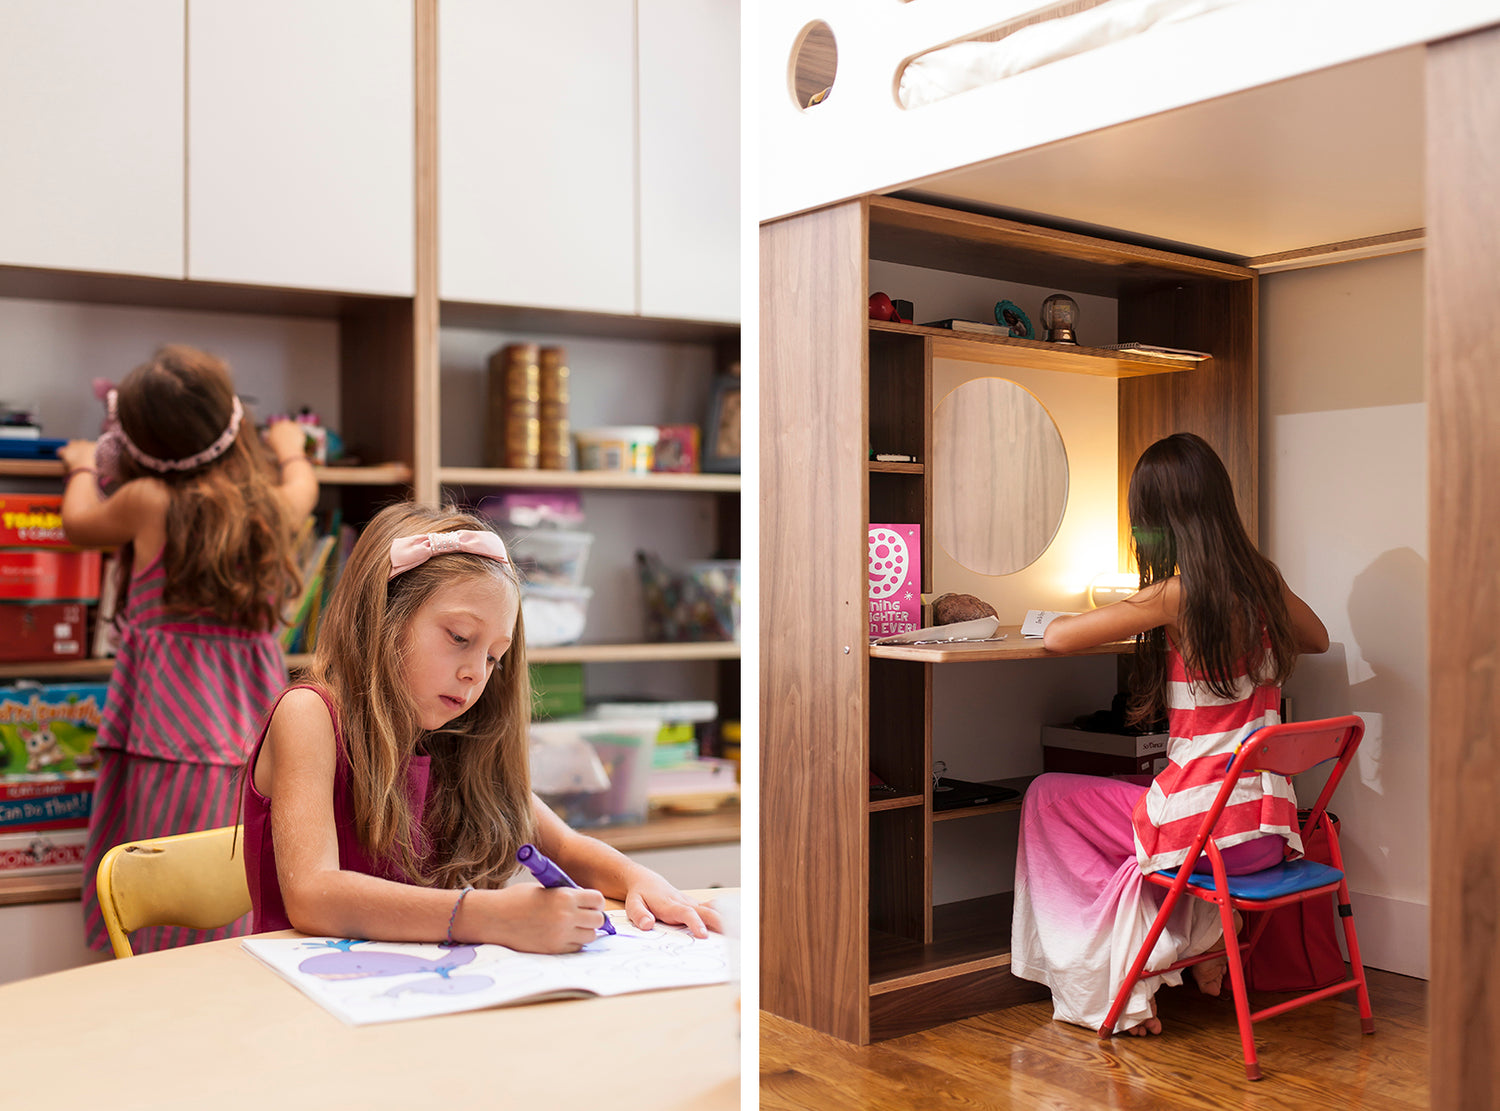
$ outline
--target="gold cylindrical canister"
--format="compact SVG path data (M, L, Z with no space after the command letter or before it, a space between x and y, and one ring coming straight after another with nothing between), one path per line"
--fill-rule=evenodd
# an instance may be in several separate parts
M539 352L540 400L566 407L569 401L569 383L570 371L566 362L565 349L560 347L542 347Z

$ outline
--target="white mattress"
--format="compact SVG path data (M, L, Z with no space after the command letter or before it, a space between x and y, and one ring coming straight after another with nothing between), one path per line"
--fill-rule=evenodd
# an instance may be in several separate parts
M1147 31L1153 27L1175 23L1245 0L1111 0L1096 7L1060 18L1026 26L998 41L966 41L933 50L909 62L902 74L899 86L900 103L907 109L919 107L1004 78Z

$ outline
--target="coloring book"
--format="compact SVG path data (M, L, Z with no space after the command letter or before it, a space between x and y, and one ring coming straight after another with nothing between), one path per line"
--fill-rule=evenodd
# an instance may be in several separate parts
M658 924L645 933L632 926L621 910L609 915L618 933L600 936L577 953L551 955L523 953L495 944L459 945L378 942L313 937L245 939L241 946L345 1023L355 1026L551 999L610 995L726 982L730 979L727 940L718 933L697 940L684 928Z

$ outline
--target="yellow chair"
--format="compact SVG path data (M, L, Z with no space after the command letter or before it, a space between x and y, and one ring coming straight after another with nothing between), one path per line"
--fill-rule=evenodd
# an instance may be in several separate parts
M133 956L127 934L145 926L178 926L210 930L230 924L252 909L242 857L243 837L238 825L125 843L112 848L104 855L97 872L97 895L116 958Z

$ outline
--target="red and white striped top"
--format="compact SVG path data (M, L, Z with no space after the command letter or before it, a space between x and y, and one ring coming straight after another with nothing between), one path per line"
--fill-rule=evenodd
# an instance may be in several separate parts
M1211 808L1230 761L1243 740L1259 727L1279 723L1280 687L1272 685L1255 686L1244 664L1236 677L1233 696L1224 699L1212 693L1201 678L1190 677L1179 650L1170 645L1168 661L1168 763L1134 809L1133 820L1138 860L1143 871L1152 872L1181 865L1205 814ZM1265 773L1239 780L1223 810L1215 840L1221 850L1269 834L1283 835L1294 852L1303 848L1297 830L1297 803L1290 781L1284 776Z

